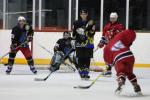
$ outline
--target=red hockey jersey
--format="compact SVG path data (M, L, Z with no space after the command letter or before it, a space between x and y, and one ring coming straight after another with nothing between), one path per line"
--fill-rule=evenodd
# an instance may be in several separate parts
M124 29L125 31L125 27L121 24L117 22L113 23L110 22L106 24L103 30L103 32L102 36L104 36L108 41L108 42L118 33L123 31Z
M107 65L108 64L112 64L114 65L117 61L130 56L133 56L132 52L130 51L130 47L135 39L136 37L136 33L132 30L126 30L122 32L121 32L114 37L111 41L112 42L107 43L109 44L105 46L104 51L104 59Z

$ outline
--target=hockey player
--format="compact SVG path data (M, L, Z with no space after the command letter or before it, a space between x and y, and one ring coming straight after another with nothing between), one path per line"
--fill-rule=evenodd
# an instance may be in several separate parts
M134 73L133 72L133 68L135 60L133 53L130 51L130 47L135 39L136 37L136 33L132 30L126 30L116 35L111 41L111 42L104 47L104 59L106 63L106 64L110 65L114 65L115 67L116 73L117 71L117 76L118 88L116 89L116 93L119 94L122 90L123 85L125 85L126 77L127 77L129 81L130 81L134 88L134 90L137 94L141 94L141 89L137 82L137 79Z
M66 55L70 49L71 50L73 48L71 43L73 39L71 37L71 33L67 31L66 30L63 34L63 38L59 39L56 43L54 47L54 52L59 51L61 51Z
M33 34L34 32L31 26L26 23L26 21L25 17L21 16L18 17L18 22L16 26L12 29L11 36L12 34L11 39L11 43L10 48L11 52L9 54L8 66L6 71L7 75L8 73L9 75L12 70L14 62L15 57L18 51L21 51L25 57L29 66L30 66L30 70L35 74L37 73L37 71L35 67L34 68L34 63L28 43L32 41L33 37ZM18 48L17 48L20 44L24 43L26 43L22 45Z
M75 49L73 45L72 46L72 41L73 39L71 37L71 33L67 31L66 30L63 34L63 38L59 39L56 43L54 47L54 54L52 58L50 70L51 71L53 72L59 69L61 64L68 58L70 62L76 65L75 55L74 55L73 51L75 51Z
M79 72L81 79L88 80L90 78L89 73L89 68L91 59L93 56L93 49L94 47L93 40L95 33L95 26L94 21L88 18L88 11L86 9L82 9L81 11L80 9L80 19L74 22L73 27L73 38L75 39L76 43L75 42L76 48L77 64L77 68Z
M117 21L118 19L118 14L116 12L112 12L110 15L110 22L108 22L105 26L103 30L102 36L99 44L97 45L101 48L102 48L106 45L112 40L110 39L113 39L115 35L123 31L124 30L125 30L124 26ZM111 71L112 66L108 65L106 65L106 69L107 71L103 74L106 75L111 75L112 72Z

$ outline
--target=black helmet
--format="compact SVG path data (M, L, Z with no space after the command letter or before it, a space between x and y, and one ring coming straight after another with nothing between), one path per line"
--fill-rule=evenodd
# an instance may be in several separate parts
M82 13L88 13L88 10L86 9L81 9L80 11L80 15Z
M69 31L65 31L64 33L63 31L63 38L67 39L67 38L71 37L71 33Z

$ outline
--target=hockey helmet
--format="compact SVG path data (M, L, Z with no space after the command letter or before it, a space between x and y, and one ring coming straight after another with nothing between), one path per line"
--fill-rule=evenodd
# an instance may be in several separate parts
M24 16L19 16L18 19L18 21L26 21L26 20Z
M110 21L112 22L113 21L117 21L118 17L118 14L116 12L112 12L110 15Z
M71 33L69 31L65 31L64 33L63 31L63 38L67 39L67 38L71 37Z

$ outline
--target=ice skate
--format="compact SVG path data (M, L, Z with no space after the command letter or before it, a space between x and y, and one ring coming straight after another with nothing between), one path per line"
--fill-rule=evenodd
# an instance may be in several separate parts
M6 74L10 75L8 74L10 74L12 70L12 66L8 65L6 72Z
M31 69L32 73L37 74L37 70L34 66L30 66L30 71Z
M140 85L139 85L136 83L132 83L132 84L134 88L134 92L139 96L143 95L142 94L141 90Z

